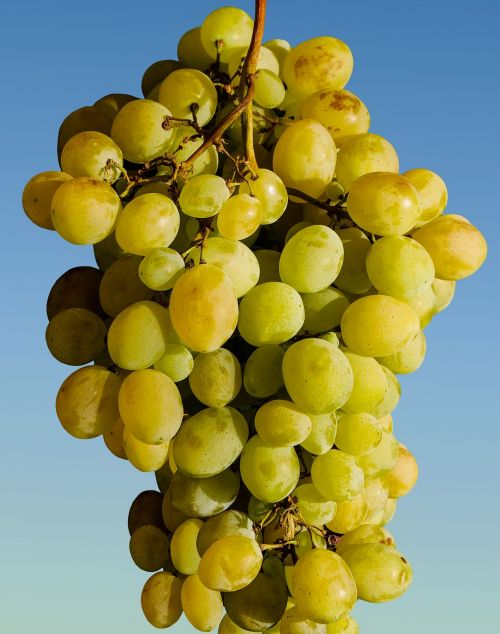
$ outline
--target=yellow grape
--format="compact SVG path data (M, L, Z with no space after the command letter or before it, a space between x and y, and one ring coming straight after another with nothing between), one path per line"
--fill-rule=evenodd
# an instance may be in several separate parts
M138 528L132 533L129 544L129 548L131 556L134 562L140 569L150 572L154 572L167 565L169 557L169 540L165 532L156 526L152 525L145 525Z
M345 191L349 191L353 182L362 175L374 172L391 172L397 174L399 170L399 161L396 151L389 141L378 135L370 133L353 135L343 138L338 153L335 174L338 181Z
M241 388L242 380L240 363L234 354L223 348L211 352L198 354L195 359L193 369L189 377L189 382L192 392L200 402L210 407L223 407L235 399Z
M356 354L346 348L343 351L349 362L353 371L354 381L353 388L350 396L346 403L342 406L344 411L350 413L356 413L367 412L372 413L385 396L388 387L386 377L379 363L373 358Z
M72 180L72 176L63 172L57 171L46 171L33 176L24 187L22 198L23 209L30 220L39 227L52 230L54 229L51 213L51 204L54 194L61 185L66 182Z
M236 510L227 510L207 520L200 529L197 539L197 549L201 556L205 553L208 548L219 539L228 535L236 534L240 534L254 539L256 535L253 529L253 523L249 517L243 512Z
M350 547L357 544L374 543L384 544L395 548L396 544L392 535L385 527L364 523L355 529L346 533L338 543L337 546L337 551L340 556Z
M380 525L384 524L385 510L389 498L388 495L389 491L388 486L382 477L374 477L367 480L364 490L364 494L367 502L367 513L364 520L365 524Z
M123 155L120 149L111 138L99 132L93 131L84 131L73 136L65 145L61 154L61 166L64 172L74 177L84 176L102 180L113 183L120 178L123 165Z
M398 404L401 394L401 387L398 380L392 371L383 365L382 364L382 369L386 377L388 388L384 397L374 408L374 415L378 418L385 416L393 411Z
M215 629L219 624L222 619L224 612L224 608L220 592L207 588L201 581L197 574L192 574L184 581L181 592L181 601L184 613L189 622L198 630L204 632L209 632Z
M337 420L337 433L335 443L338 448L347 453L354 455L359 455L367 452L375 448L380 442L382 438L382 426L376 417L366 412L360 412L358 413L345 413L339 416Z
M186 126L180 126L176 134L176 140L172 145L177 162L181 162L186 160L204 143L204 138L193 138L193 128ZM215 146L210 146L194 161L189 172L191 177L206 174L214 175L217 171L219 162L219 154ZM172 170L171 166L159 166L158 173L172 174Z
M274 223L284 214L288 201L288 194L284 182L279 176L269 169L261 168L256 170L255 177L245 181L239 185L239 193L247 193L259 199L262 205L262 217L261 224L265 225Z
M377 478L387 473L393 468L398 456L398 443L392 433L383 432L381 440L377 446L370 451L356 457L358 465L362 468L366 478Z
M194 364L193 356L190 351L182 345L178 344L167 344L163 355L154 363L154 369L162 372L168 376L176 383L181 381L188 377L193 368Z
M426 338L423 331L419 331L412 340L396 353L377 359L380 363L396 374L407 374L416 371L422 364L424 360L426 351Z
M215 113L217 102L217 94L214 84L208 76L198 70L181 68L170 73L161 83L159 88L158 101L168 109L176 118L187 119L193 119L193 106L197 121L200 126L206 125L212 118Z
M165 463L168 456L169 444L168 440L160 444L148 444L137 439L125 425L123 436L123 444L126 456L130 463L137 469L143 472L152 472L161 468Z
M111 233L122 207L120 199L110 185L100 180L84 177L77 177L63 183L56 191L52 199L51 206L52 220L55 230L66 240L74 244L94 244L102 240Z
M228 63L235 51L242 47L247 47L250 43L253 27L253 20L246 12L241 9L234 7L222 7L213 11L206 17L201 26L200 36L202 45L212 60L216 59L219 52L221 62Z
M270 445L282 447L287 446L294 446L304 441L309 435L312 429L312 423L310 417L292 402L284 400L276 399L262 405L256 412L254 422L256 431L264 442Z
M155 363L164 353L166 344L169 343L169 328L170 324L169 311L156 302L148 301L140 301L132 304L123 310L119 314L113 321L108 332L108 348L111 357L116 364L124 369L135 370L147 368Z
M328 452L334 445L337 429L337 419L334 413L319 415L310 415L312 426L311 432L307 438L299 444L311 454L318 455Z
M93 312L83 308L70 308L60 312L50 320L46 330L46 341L50 352L59 362L71 365L83 365L95 359L105 348L106 327L101 318Z
M336 512L337 505L334 501L328 500L321 495L312 483L304 483L295 488L291 495L292 498L296 498L298 509L303 520L309 525L321 528L330 521L332 520Z
M316 457L312 464L311 475L314 486L325 499L332 500L336 502L340 502L352 499L358 495L363 489L364 481L363 470L357 465L355 457L337 449L332 449L325 453Z
M429 253L434 263L437 277L443 280L458 280L470 276L480 268L487 256L487 243L480 231L466 220L459 216L445 215L439 217L420 228L412 235L413 239L420 243Z
M259 545L255 540L243 535L229 535L218 540L209 547L201 558L198 573L201 581L207 588L224 592L231 592L239 590L253 581L259 572L263 559L262 552Z
M78 369L65 379L58 392L56 400L56 410L58 418L66 431L77 438L85 439L97 437L113 427L119 417L118 404L118 395L122 381L120 377L103 367L96 365Z
M329 132L334 140L344 136L357 134L366 133L370 126L370 115L364 103L352 92L345 90L320 90L307 98L301 105L301 117L314 119L323 125Z
M420 322L417 314L409 305L400 300L384 295L371 295L359 299L353 302L344 313L341 324L342 337L347 346L356 354L365 356L382 357L398 351L411 341L420 329Z
M383 236L397 236L408 232L417 222L420 212L418 193L412 183L403 176L389 172L373 172L361 176L352 183L347 203L347 209L350 216L361 228L371 233Z
M178 279L172 291L170 299L170 315L174 328L181 339L192 349L198 352L211 352L223 345L235 330L238 319L238 305L235 293L229 277L220 269L210 264L200 264L189 269Z
M209 68L213 61L204 48L201 41L200 26L189 30L182 35L177 46L177 55L180 62L190 68L195 68L203 71Z
M359 634L359 629L356 622L347 614L339 619L331 623L326 624L326 634Z
M280 634L327 634L327 628L325 624L321 624L309 619L306 619L296 607L292 607L285 612L280 622L279 630Z
M94 107L113 119L121 108L127 103L136 99L136 97L128 94L120 93L112 93L104 96L99 99L94 103Z
M366 516L368 509L364 491L360 491L362 492L350 500L337 503L336 512L332 520L325 524L327 528L335 532L344 534L355 529L362 524Z
M156 290L170 290L183 272L185 267L185 263L179 252L169 248L160 247L150 250L140 263L138 272L141 280L148 288Z
M432 285L421 292L408 298L404 298L405 303L409 304L416 312L420 320L420 325L422 329L426 327L437 313L437 300Z
M141 82L141 90L144 96L148 95L152 90L156 87L171 73L178 69L182 66L177 60L158 60L149 66L144 73Z
M119 111L114 120L111 131L112 140L120 147L125 159L134 163L143 163L162 155L169 150L174 133L172 128L168 129L162 124L173 114L160 103L147 99L138 99L128 103Z
M176 570L186 575L192 575L197 572L199 564L201 558L197 549L197 540L199 532L204 523L202 520L195 518L189 518L179 525L175 530L171 540L170 549L171 558Z
M311 38L294 47L285 58L283 66L283 78L289 90L297 99L301 100L320 90L334 90L343 88L350 78L353 68L353 58L349 47L339 39L327 36Z
M182 613L181 597L182 581L178 578L168 572L161 571L156 573L148 579L142 591L141 598L141 603L144 614L146 618L154 627L161 628L165 628L170 626L177 622Z
M124 425L122 420L119 417L114 425L103 433L103 439L107 447L112 454L121 459L127 459L123 445L123 439Z
M141 263L141 259L137 257L132 256L114 261L105 272L102 278L99 289L99 297L102 308L110 316L115 317L123 310L134 303L146 300L150 300L153 296L153 291L142 282L139 276L139 267Z
M228 199L222 206L217 219L217 226L220 233L223 237L233 240L241 240L249 236L256 231L260 224L262 219L262 204L257 197L246 194L237 194Z
M403 174L406 178L412 182L418 192L420 202L421 212L417 226L424 224L438 217L444 210L446 206L448 198L448 194L446 184L440 176L431 170L421 168L417 168L408 171Z
M285 352L283 348L276 344L269 344L257 348L252 352L245 365L244 370L243 381L246 392L251 395L258 398L266 398L276 393L284 384L282 370L282 363Z
M398 457L390 472L386 474L385 481L389 488L389 498L398 498L408 494L415 485L418 478L418 465L412 453L403 445L399 443Z
M342 242L344 253L344 258L340 272L335 280L335 286L340 289L346 292L356 294L362 294L368 291L371 287L371 283L366 270L366 257L371 245L371 242L364 232L357 228L353 227L344 229L336 230Z
M182 422L183 414L182 402L176 385L164 374L150 368L133 372L126 377L121 386L118 402L121 417L126 427L136 438L144 443L155 445L161 445L175 436Z
M356 585L353 577L349 569L342 559L334 552L323 549L315 548L304 554L295 565L293 571L293 598L299 611L305 618L310 619L318 623L330 623L341 617L354 606L357 596Z
M443 280L436 278L432 284L432 289L436 299L436 312L439 313L449 306L454 296L456 286L456 282L453 280Z
M319 123L312 119L303 119L290 125L280 137L274 151L273 158L273 169L287 187L293 188L316 198L323 193L328 183L332 180L336 163L336 146L328 131Z

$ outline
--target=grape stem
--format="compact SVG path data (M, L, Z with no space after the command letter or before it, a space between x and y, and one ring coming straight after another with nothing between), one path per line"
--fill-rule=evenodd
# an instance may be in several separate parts
M184 173L188 172L194 163L210 146L215 145L218 149L223 145L222 137L225 131L239 118L243 116L245 155L248 165L253 170L258 169L253 144L253 131L252 102L255 91L254 79L264 30L266 7L266 0L255 0L255 17L251 43L244 62L239 86L240 102L221 121L217 127L207 136L204 142L193 154L180 164L179 172Z

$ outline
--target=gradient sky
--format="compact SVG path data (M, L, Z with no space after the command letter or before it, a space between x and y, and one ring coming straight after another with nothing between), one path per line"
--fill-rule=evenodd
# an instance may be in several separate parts
M404 395L394 417L396 436L411 448L420 462L420 481L410 496L402 500L391 526L400 549L414 565L414 583L404 598L387 605L362 604L354 610L364 634L466 634L495 630L500 568L498 470L500 441L498 408L499 318L499 115L500 90L498 80L500 4L497 0L353 1L349 2L270 0L266 38L286 37L292 44L317 35L335 35L351 45L356 67L348 87L364 100L372 114L372 130L387 137L398 149L402 170L427 166L446 179L450 196L448 211L465 215L486 234L491 252L481 272L459 284L456 300L427 328L428 356L421 371L402 380ZM67 113L112 91L139 95L142 72L154 61L175 56L177 39L219 5L215 0L140 4L125 0L119 2L8 2L2 9L0 32L2 95L0 106L4 261L2 268L2 427L0 551L0 632L8 634L141 634L154 631L142 617L138 598L147 574L136 569L129 558L126 519L130 502L141 489L152 487L153 476L141 474L105 451L101 439L80 442L65 434L55 417L54 398L60 383L71 370L51 359L44 342L46 296L54 280L71 266L93 263L91 249L71 246L52 233L38 229L24 217L20 202L23 185L34 173L57 168L55 149L58 126ZM187 634L191 627L181 620L172 631ZM251 1L233 3L251 11Z

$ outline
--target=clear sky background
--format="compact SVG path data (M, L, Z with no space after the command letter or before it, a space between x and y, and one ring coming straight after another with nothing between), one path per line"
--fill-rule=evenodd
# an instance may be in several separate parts
M316 35L335 35L350 44L355 58L354 76L348 86L364 100L372 114L372 130L388 138L398 149L402 170L428 166L447 181L450 197L448 211L465 215L487 235L491 255L480 273L460 283L455 301L427 328L428 356L421 371L402 380L404 396L394 416L396 436L411 448L419 460L421 473L418 485L400 504L391 526L401 550L414 565L414 583L404 598L387 605L360 604L354 611L364 634L465 634L494 631L498 622L499 554L499 346L499 118L500 3L496 0L425 0L410 3L402 0L304 1L270 0L266 38L288 38L292 44ZM102 440L77 441L64 432L55 418L54 400L58 387L71 369L55 362L44 347L45 299L54 280L68 268L93 262L91 248L70 246L52 233L37 228L24 217L19 199L25 182L37 172L58 168L55 150L58 126L67 113L110 92L140 93L140 77L150 62L175 56L177 39L219 4L215 0L160 3L28 0L5 3L0 19L0 100L3 262L2 267L2 362L0 366L1 407L0 632L7 634L144 634L153 630L142 617L138 596L148 575L134 568L128 553L127 511L136 493L153 485L153 476L141 474L105 451ZM191 627L181 620L172 631L187 634ZM252 2L239 0L234 4L252 11Z

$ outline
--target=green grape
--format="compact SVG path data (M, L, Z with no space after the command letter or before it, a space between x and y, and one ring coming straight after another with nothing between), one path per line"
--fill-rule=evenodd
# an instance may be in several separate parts
M203 478L215 475L229 467L239 456L248 439L248 425L242 414L234 408L228 407L211 407L203 410L185 420L174 440L173 449L173 458L179 470L186 475L193 477Z
M101 271L106 271L112 263L119 259L121 259L129 256L130 255L123 251L116 241L115 233L113 231L103 240L93 245L94 257L98 266Z
M223 348L220 348L212 352L198 354L195 359L193 369L189 377L189 382L192 392L200 402L210 407L218 408L226 405L235 399L241 389L242 379L240 363L233 353Z
M333 449L316 457L313 462L311 470L311 476L314 485L321 495L325 498L336 502L340 502L352 499L360 493L363 488L364 482L363 470L358 465L354 457L342 451Z
M108 348L111 357L116 364L124 369L133 370L144 369L154 364L164 353L166 344L168 343L169 311L157 303L150 301L140 301L132 304L120 312L113 321L108 332Z
M336 512L332 520L325 524L327 528L337 533L346 533L353 530L362 524L368 512L368 508L364 491L363 491L352 499L337 503Z
M190 68L195 68L202 71L208 69L212 63L212 59L204 49L201 40L200 26L189 30L182 35L177 46L177 55L180 62Z
M312 483L306 483L298 486L291 494L292 498L296 498L298 509L303 520L309 525L320 527L332 520L336 512L336 504L334 501L325 499L318 491Z
M357 228L353 227L344 229L337 230L337 234L341 239L344 251L344 257L341 270L335 280L335 286L346 292L356 294L362 294L367 292L371 287L371 283L366 270L366 257L371 245L371 242L364 232Z
M326 540L321 536L314 532L311 533L306 530L302 529L293 537L297 544L293 546L295 555L299 558L314 548L326 549Z
M370 295L356 300L347 308L342 317L341 326L342 337L346 345L356 354L377 357L383 357L398 351L411 341L420 329L420 322L417 314L409 305L398 299L383 295Z
M275 223L283 214L287 206L288 198L286 187L281 178L271 170L262 168L256 170L255 177L240 184L239 193L248 193L259 199L262 205L262 217L261 224L265 225Z
M199 564L201 558L198 552L196 544L199 532L204 523L201 519L191 518L185 521L179 526L175 530L171 540L170 549L171 558L176 570L185 575L192 575L197 572Z
M421 213L419 218L418 225L424 224L434 219L444 212L448 199L448 194L446 184L438 174L427 169L417 168L408 171L403 174L407 179L411 181L418 191L420 203Z
M267 69L262 69L258 71L255 80L255 88L254 101L262 107L270 109L278 107L284 101L286 91L282 81L277 73Z
M353 388L350 397L343 406L344 411L350 413L360 413L365 412L372 413L385 396L388 388L387 381L384 371L376 360L370 357L358 355L345 348L343 351L349 362L353 371L354 381Z
M50 320L46 330L46 342L51 355L62 363L70 365L83 365L95 359L105 348L106 327L101 318L93 312L83 308L69 308L60 312Z
M261 501L270 503L277 502L288 496L297 484L300 474L300 468L297 455L293 447L279 447L268 445L258 436L254 436L247 443L243 450L240 460L240 468L242 480L250 492Z
M285 612L280 622L279 630L280 634L326 634L327 630L326 625L305 618L296 607L292 607Z
M353 607L357 597L356 586L354 579L348 567L338 555L328 550L315 548L303 555L294 566L293 579L293 596L298 610L305 618L310 619L318 623L327 623L332 622L341 617Z
M367 133L353 135L338 141L340 146L337 158L335 174L338 181L345 191L349 191L353 182L363 175L374 172L389 172L399 174L399 160L395 149L386 139L376 134Z
M121 150L111 138L99 132L93 131L85 131L74 135L65 145L61 154L61 166L64 172L74 177L86 177L98 179L113 183L121 176L121 169L123 165L123 156Z
M102 240L112 232L117 218L121 210L121 200L109 184L99 180L83 177L78 177L67 181L58 187L54 194L51 204L52 223L55 229L64 239L73 244L94 244Z
M179 229L180 223L179 213L173 201L162 194L148 193L134 199L125 206L118 220L116 228L116 238L118 243L124 250L137 255L147 255L152 249L160 247L168 247L174 239Z
M312 223L308 221L300 221L292 226L288 231L286 234L284 242L286 244L293 237L303 229L307 227L313 226L314 223Z
M230 535L221 538L210 546L201 558L198 573L203 584L208 588L225 592L234 592L247 586L258 576L263 559L260 547L254 539L241 535Z
M356 457L357 462L363 471L366 478L374 478L379 477L390 471L396 462L398 455L398 443L392 433L383 432L381 441L375 448L368 452Z
M304 321L304 307L299 293L289 285L279 282L268 282L256 286L247 292L240 304L239 310L238 329L243 339L254 346L261 346L267 344L279 344L291 339L300 329Z
M125 159L134 163L142 163L160 156L169 150L173 136L173 130L167 128L163 125L167 118L172 116L171 112L161 104L148 99L137 99L126 104L117 114L112 124L111 137L120 148Z
M226 185L225 181L221 177L210 174L203 174L190 179L183 188L179 199L179 203L182 210L186 215L197 218L207 218L218 214L224 203L230 196L230 192Z
M250 584L241 589L224 595L224 605L228 615L234 623L244 630L255 632L263 632L277 623L285 612L288 596L287 588L284 580L278 576L270 576L260 572Z
M222 7L212 12L206 17L201 26L200 34L202 46L213 61L219 56L221 63L228 63L236 50L242 47L248 47L252 36L253 26L253 19L244 11L235 7Z
M220 592L209 589L202 582L197 574L191 574L183 583L181 591L181 601L185 616L191 624L198 630L204 632L208 632L217 628L222 619L224 612L222 598Z
M365 498L367 503L367 513L364 520L364 523L374 525L382 525L384 522L385 508L389 498L389 489L387 484L383 478L372 478L367 481L364 491Z
M416 371L422 364L424 360L426 351L426 339L423 331L419 331L409 343L397 352L387 356L378 359L380 363L396 374L407 374Z
M157 247L148 252L140 263L138 271L140 279L144 285L151 289L161 291L170 290L184 271L185 265L183 258L178 252L170 248L161 247Z
M343 88L350 78L353 68L353 58L349 47L339 39L327 36L309 39L295 46L285 58L283 66L283 78L289 90L297 99L302 100L320 90L335 90Z
M266 398L278 392L284 384L282 369L282 363L285 352L281 346L274 344L269 344L257 348L252 352L245 365L243 377L243 382L246 392L251 395L258 398Z
M246 294L253 287L257 284L259 273L259 267L258 262L252 251L244 244L238 241L228 239L221 237L214 237L207 240L203 249L203 259L209 264L222 270L230 279L237 297L239 298ZM191 253L193 260L197 265L200 261L201 251L197 250Z
M386 366L381 366L387 380L388 389L384 397L380 403L375 406L373 414L378 418L385 416L393 411L398 404L401 394L401 388L398 380L390 370Z
M383 544L395 548L396 545L392 535L387 529L383 527L365 523L353 530L345 534L337 544L337 551L340 556L343 556L343 553L353 545L364 544Z
M65 118L60 127L58 135L57 146L57 153L59 158L64 146L71 137L80 132L87 131L97 131L107 135L111 134L112 118L98 107L92 106L84 106L72 112Z
M330 343L336 347L339 347L340 343L338 334L334 332L327 332L322 334L317 338L319 338L326 341Z
M279 115L278 123L274 129L274 136L276 140L278 140L290 124L300 119L300 109L301 101L298 100L287 90L283 101L277 110L277 114ZM281 77L283 76L281 72Z
M144 525L135 530L130 539L129 548L132 559L137 566L144 571L153 572L162 568L167 564L169 557L169 540L165 532L156 526L152 525Z
M103 439L107 447L112 454L121 459L127 459L123 444L123 440L124 424L120 417L114 425L103 433Z
M95 365L80 368L67 377L59 389L56 400L56 413L64 429L74 437L82 439L94 438L112 428L119 416L118 405L118 395L122 381L120 377L103 367Z
M329 132L334 140L345 136L366 133L370 126L370 114L364 103L352 92L345 90L320 90L309 96L306 100L302 102L300 110L302 118L309 118L314 119L323 125Z
M238 317L238 304L231 280L221 269L209 264L200 264L189 269L178 279L173 288L170 298L170 316L176 332L188 347L198 352L211 352L217 349L226 342L236 328Z
M22 197L22 204L24 211L27 216L33 223L42 228L53 230L54 227L51 215L51 204L53 196L59 187L64 183L72 180L72 176L63 172L55 171L46 171L33 176L24 187Z
M161 508L162 516L162 520L167 529L173 533L185 520L189 519L189 516L181 512L173 506L171 497L170 484L164 496ZM172 482L173 474L171 480Z
M291 46L289 42L283 39L274 39L266 42L264 44L265 47L273 52L275 56L279 63L279 66L282 67L286 56L291 50Z
M248 514L252 521L260 525L265 519L269 517L271 512L274 510L274 504L270 503L266 503L251 495L248 505Z
M152 369L145 369L133 372L124 379L119 394L118 403L121 417L126 427L138 440L151 445L162 444L174 437L180 426L183 416L183 410L181 398L176 385L164 374Z
M188 377L194 366L194 362L192 354L185 346L178 344L166 344L164 353L154 364L154 369L164 373L173 381L176 383L181 381Z
M99 99L94 103L94 107L113 119L121 108L127 103L136 99L136 97L128 94L120 93L112 93L104 96Z
M337 432L335 443L338 448L347 453L354 455L360 455L372 450L381 442L383 430L379 420L371 414L366 412L358 413L344 413L337 418Z
M262 219L262 205L259 199L248 194L237 194L228 199L222 206L217 219L217 226L220 233L223 237L232 240L241 240L253 234L258 228Z
M149 623L155 627L160 628L164 628L169 627L178 621L182 613L181 597L182 581L169 572L160 571L151 576L144 586L141 596L141 605L145 616Z
M412 580L412 570L410 565L404 557L392 547L384 544L359 544L351 547L344 552L342 556L348 565L355 580L358 591L359 598L363 600L376 603L388 601L398 598L406 591Z
M140 471L145 472L152 472L157 470L163 466L167 460L169 449L169 442L168 440L160 444L148 444L136 438L126 426L123 433L123 444L126 457L133 466Z
M352 620L348 614L331 623L326 624L326 634L359 634L359 629L357 626L356 622Z
M449 306L455 294L456 282L453 280L443 280L435 278L432 284L432 289L436 299L436 312L439 313Z
M344 354L337 348L328 342L320 339L312 338L302 340L293 344L287 349L283 361L283 374L285 386L293 401L305 411L315 414L328 414L340 408L349 399L353 386L353 373L349 362Z
M279 74L279 64L278 60L272 51L265 46L261 46L259 52L256 66L256 70L269 70L276 74ZM248 47L243 47L236 50L229 61L227 71L230 78L234 77L237 73L239 69L240 73L248 51ZM239 82L239 77L234 81Z
M403 299L413 296L424 291L430 287L435 275L434 266L431 258L425 249L416 241L404 236L387 236L375 241L369 250L366 259L366 268L369 278L373 285L380 293Z
M141 90L144 96L146 96L157 86L171 73L180 68L181 64L174 60L159 60L149 66L144 73L141 82Z
M187 516L198 517L209 517L217 514L229 508L236 498L240 484L239 475L230 469L226 470L216 475L204 478L192 478L184 475L179 471L175 472L169 489L172 505Z
M416 484L418 477L418 465L412 453L403 445L399 443L398 457L390 472L385 477L385 482L388 486L389 498L398 498L407 495Z
M225 614L219 626L218 630L218 634L248 634L249 631L245 630L232 621L228 615L229 614Z
M347 209L350 216L361 228L369 232L383 236L397 236L406 233L416 224L420 211L418 193L412 183L403 176L389 172L372 172L359 177L351 185L347 205Z
M261 406L256 412L254 424L257 432L265 443L272 446L287 447L296 445L304 441L309 435L312 429L312 422L308 415L306 414L292 402L278 399L270 401Z
M311 454L318 455L325 453L333 447L335 440L337 429L337 420L334 413L319 415L310 415L312 426L311 432L307 438L300 443L303 448Z
M128 518L128 529L131 536L139 527L147 525L152 525L164 530L165 528L162 517L162 496L158 491L148 490L140 493L133 501L130 508Z
M203 127L210 121L215 113L217 102L217 93L214 85L208 76L198 70L189 68L176 70L168 75L160 84L158 100L164 106L177 118L192 119L194 113L198 124Z
M471 275L479 269L487 257L487 244L481 232L468 221L462 217L450 215L439 216L439 217L420 228L413 234L413 238L427 250L433 261L438 279L446 280L459 280Z
M315 198L321 196L327 185L333 179L336 161L336 147L333 140L325 128L319 123L311 119L304 119L291 124L280 137L274 151L273 158L273 169L287 187L296 189Z
M133 256L114 261L105 272L102 278L99 289L99 297L103 310L110 316L115 317L129 306L137 302L150 300L153 296L153 291L142 282L139 276L140 258Z
M291 238L284 247L280 260L279 268L281 279L292 286L301 293L314 293L325 289L331 285L340 271L343 258L343 247L340 239L334 231L327 227L318 224L302 229Z
M332 287L327 287L325 289L311 293L301 293L301 297L304 305L305 313L305 319L301 331L313 335L333 329L340 325L342 316L349 304L348 300L342 292Z
M168 489L173 473L167 461L160 469L155 472L155 478L159 489L162 494L165 494Z
M436 296L431 285L421 292L409 298L405 298L404 301L410 305L414 309L418 316L420 321L420 326L423 330L431 321L437 312L437 303Z
M231 509L223 512L207 520L200 529L197 538L197 548L201 557L206 552L211 545L223 537L236 534L245 536L254 539L255 535L251 519L244 513L240 511Z
M205 139L197 136L193 139L193 128L186 126L181 126L178 130L176 138L178 143L173 145L176 161L181 162L186 161L203 143ZM189 171L190 177L206 174L212 175L216 173L218 168L219 160L218 152L215 146L210 146L194 161ZM160 166L158 173L172 174L172 168L169 166Z

